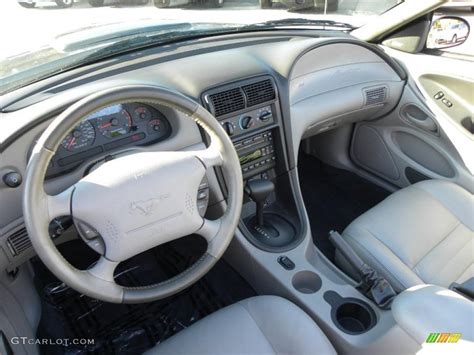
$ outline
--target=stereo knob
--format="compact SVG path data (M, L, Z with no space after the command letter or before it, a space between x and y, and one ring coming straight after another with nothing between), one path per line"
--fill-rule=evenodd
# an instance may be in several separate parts
M228 136L232 136L234 133L234 125L230 122L225 122L223 125L224 130L225 130L228 135Z
M254 121L253 117L249 116L242 116L240 120L240 124L241 128L245 130L250 128L254 125Z

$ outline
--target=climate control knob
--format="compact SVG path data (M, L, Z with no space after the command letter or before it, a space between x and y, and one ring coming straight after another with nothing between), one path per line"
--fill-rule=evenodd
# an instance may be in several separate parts
M240 122L239 123L241 128L245 130L253 127L255 123L255 121L253 117L249 116L244 116L240 118Z
M232 136L234 133L234 125L230 122L225 122L223 125L223 127L226 132L229 136Z
M269 111L263 111L259 116L260 121L265 122L269 121L271 119L272 115L273 114Z

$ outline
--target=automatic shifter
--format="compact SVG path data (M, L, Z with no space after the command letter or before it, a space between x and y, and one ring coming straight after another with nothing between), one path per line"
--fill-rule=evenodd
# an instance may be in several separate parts
M252 234L256 240L268 246L275 247L280 247L289 244L295 237L295 230L292 224L284 218L278 214L269 212L264 214L264 209L265 203L268 197L275 189L275 185L270 180L257 179L246 182L245 192L256 204L256 214L245 222L248 229Z
M270 194L274 191L275 187L273 182L266 180L260 179L258 180L252 180L248 181L246 186L245 191L254 202L256 202L256 215L257 225L263 228L264 226L264 218L263 211L266 200Z

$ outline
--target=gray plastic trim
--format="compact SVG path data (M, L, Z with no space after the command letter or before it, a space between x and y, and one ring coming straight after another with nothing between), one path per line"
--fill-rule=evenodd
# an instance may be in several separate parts
M303 54L293 67L289 85L291 121L291 130L293 159L296 161L299 146L301 139L350 123L378 118L388 113L395 107L399 100L405 83L393 69L384 59L365 47L356 45L352 43L337 43L316 48ZM370 88L382 88L386 88L386 99L375 105L367 105L365 93ZM337 56L341 53L351 53L351 56Z
M40 318L41 312L41 307L38 295L33 285L33 281L27 265L23 265L17 272L16 276L12 279L4 272L0 278L0 328L4 333L8 341L14 337L25 337L29 339L35 339L36 331ZM15 354L39 354L39 347L35 344L24 344L20 341L19 344L9 343Z

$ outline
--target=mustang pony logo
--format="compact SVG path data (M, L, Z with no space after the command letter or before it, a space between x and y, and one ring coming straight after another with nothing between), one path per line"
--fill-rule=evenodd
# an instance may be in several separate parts
M170 194L163 194L156 198L153 198L145 201L141 201L131 202L130 204L129 211L130 209L130 214L138 213L144 216L147 216L151 214L158 206L160 202L170 197Z

